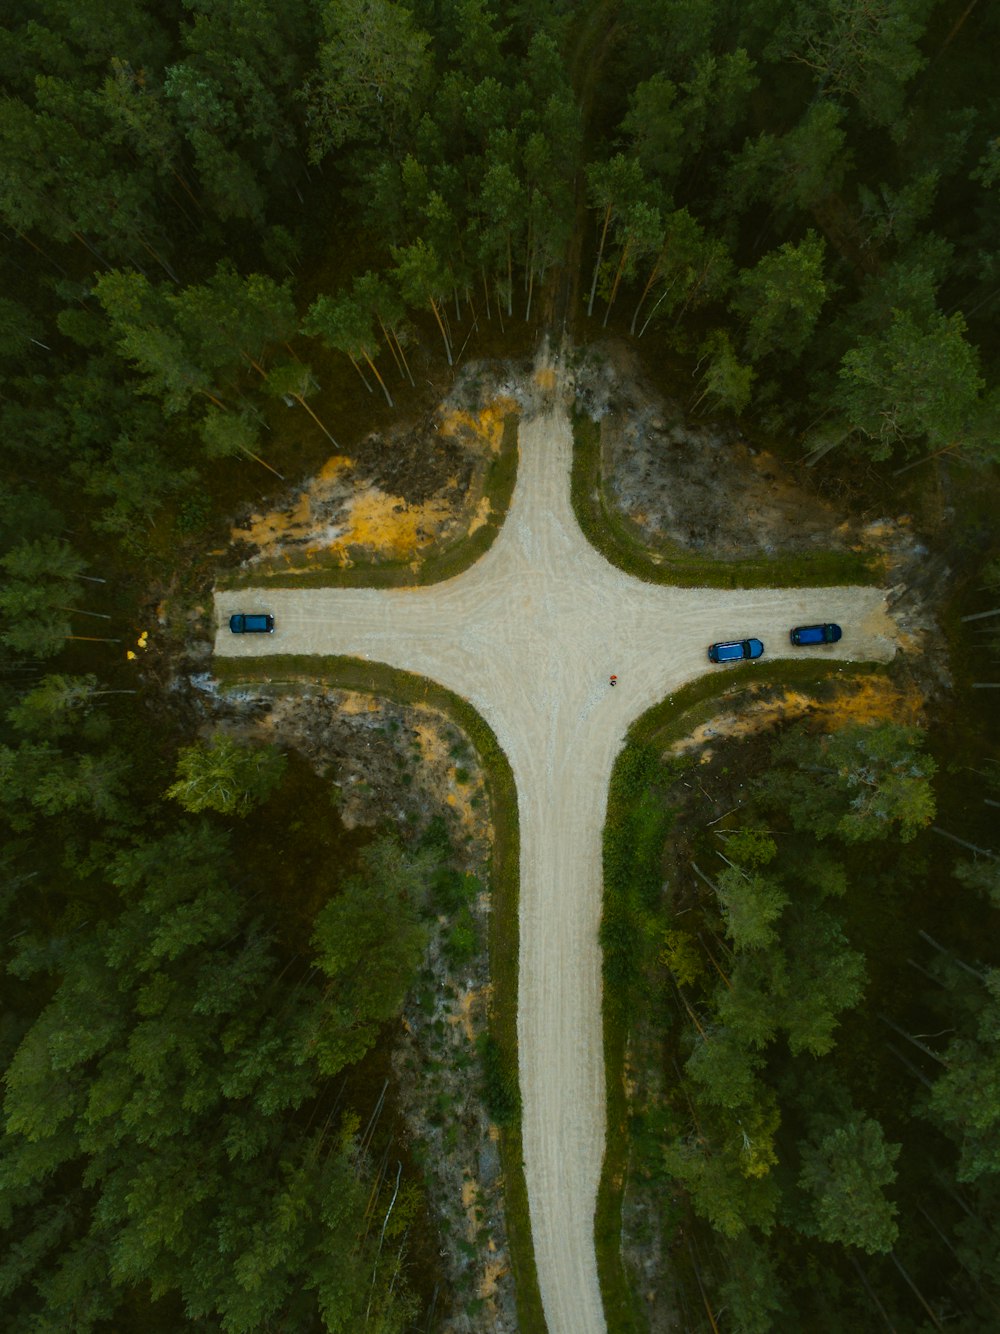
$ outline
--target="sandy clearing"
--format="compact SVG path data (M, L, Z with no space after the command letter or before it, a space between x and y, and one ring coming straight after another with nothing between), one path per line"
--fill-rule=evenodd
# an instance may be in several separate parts
M471 569L444 583L421 589L243 590L216 594L217 654L345 654L393 665L431 677L471 701L493 727L511 763L518 790L521 842L519 1049L525 1167L538 1276L550 1334L599 1334L605 1327L597 1277L592 1225L604 1145L605 1119L598 928L601 908L601 836L610 771L630 722L654 703L708 669L705 648L713 640L758 635L771 656L792 656L787 628L802 622L837 620L845 628L842 642L817 651L829 658L889 660L895 649L883 592L866 587L813 590L693 590L647 585L611 567L585 542L570 507L571 429L563 397L570 388L557 361L540 369L557 372L551 400L521 424L518 480L508 518L490 551ZM277 627L274 636L232 636L225 625L232 610L273 610Z

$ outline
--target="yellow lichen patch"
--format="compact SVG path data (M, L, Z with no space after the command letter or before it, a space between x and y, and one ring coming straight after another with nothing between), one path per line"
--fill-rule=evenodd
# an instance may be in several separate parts
M358 715L366 712L370 713L379 711L380 703L378 698L370 694L358 692L344 692L338 710L345 715Z
M481 993L473 989L469 989L459 995L457 1012L453 1012L448 1015L448 1022L454 1026L460 1024L467 1039L470 1043L475 1041L476 1036L473 1018L473 1014Z
M464 1209L469 1210L474 1206L478 1197L478 1185L473 1179L466 1179L462 1185L462 1204Z
M845 691L836 699L819 703L810 700L813 716L823 719L827 727L892 720L903 725L911 726L920 724L923 712L923 697L914 686L899 686L884 677L874 676L857 680L851 689Z
M711 745L720 741L747 737L781 722L791 721L806 715L827 729L853 724L884 721L888 719L908 725L915 725L921 717L922 698L916 689L899 687L885 677L870 676L844 684L834 698L824 701L791 689L774 696L763 694L742 702L738 710L723 710L671 746L670 753L677 755L703 750L702 761L707 762L711 757Z
M478 438L494 453L499 452L502 443L504 420L509 413L515 410L517 405L513 399L503 397L490 401L477 415L462 409L455 409L445 414L439 428L441 434L447 436L466 434Z
M433 540L434 530L450 517L450 508L445 501L433 498L422 505L407 505L397 497L372 488L354 498L349 505L346 520L324 548L334 555L345 556L350 547L362 546L380 555L396 559L407 559Z
M436 791L460 822L463 831L475 839L488 840L489 826L485 806L474 807L471 802L481 790L475 762L471 755L468 762L470 782L458 783L456 765L449 752L449 744L442 731L443 719L430 708L421 708L413 726L419 742L424 773L421 781L424 787Z
M479 1286L478 1294L481 1299L487 1299L493 1296L496 1291L498 1281L508 1270L507 1264L499 1260L489 1260L486 1264L484 1273Z
M252 515L247 528L233 528L230 535L233 542L246 542L258 547L263 555L273 554L282 543L292 537L302 537L311 532L313 525L312 497L310 490L300 494L290 508Z
M334 455L329 458L321 469L316 479L319 484L328 483L338 478L343 471L352 465L353 460L344 455Z
M230 534L232 542L242 542L256 546L261 557L273 558L282 553L282 549L292 542L301 543L314 536L318 527L322 535L321 520L317 517L322 506L331 502L338 492L344 492L349 483L343 475L353 464L348 456L338 454L330 457L305 489L299 492L283 507L263 514L254 514L245 528L234 527ZM313 549L322 549L322 541Z
M469 524L468 533L470 536L483 526L484 526L489 519L492 511L491 503L489 497L483 495L480 499L475 512Z

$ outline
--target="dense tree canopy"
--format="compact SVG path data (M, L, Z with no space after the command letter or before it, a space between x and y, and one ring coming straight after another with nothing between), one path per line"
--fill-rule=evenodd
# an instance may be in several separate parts
M952 744L898 723L789 731L745 785L747 809L696 848L697 916L669 918L658 861L670 820L658 756L628 753L626 814L608 844L609 906L602 929L609 1014L620 1019L671 1006L681 1106L663 1111L643 1166L715 1229L713 1291L745 1331L808 1328L818 1306L862 1327L869 1282L901 1330L922 1319L903 1273L938 1267L937 1313L972 1330L995 1320L997 1177L997 853L986 824L999 796L983 760L996 656L996 516L965 518L990 502L1000 447L996 302L1000 286L997 7L954 0L632 0L574 5L562 0L181 0L8 0L0 43L0 775L4 1135L0 1145L0 1302L12 1331L211 1327L229 1330L404 1328L414 1308L401 1278L408 1211L398 1203L379 1252L370 1220L387 1215L386 1187L333 1083L364 1060L404 998L427 943L434 873L410 843L378 842L353 874L325 880L294 943L251 870L240 872L238 815L278 797L289 774L274 753L196 728L163 657L140 671L144 627L169 591L191 614L162 637L187 638L232 514L284 473L295 481L342 439L482 346L522 354L539 326L632 337L691 392L690 412L738 418L742 432L788 458L831 459L870 515L896 506L912 466L931 480L916 501L957 520L951 558L975 616L977 679ZM483 1048L496 1118L516 1120L517 1096L503 1052ZM859 1019L861 996L877 996L877 1041ZM923 936L897 934L919 897ZM447 946L457 957L470 947L458 921Z

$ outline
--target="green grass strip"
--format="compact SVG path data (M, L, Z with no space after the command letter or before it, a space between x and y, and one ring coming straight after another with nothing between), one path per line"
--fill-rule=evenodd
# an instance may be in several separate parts
M640 542L633 526L607 502L601 464L600 424L584 414L573 414L574 453L571 486L572 505L578 522L587 539L612 565L647 582L687 587L740 588L773 587L821 587L877 584L882 577L877 562L855 552L819 552L720 560L687 550L676 543L663 542L653 549Z
M331 555L314 554L301 565L262 563L249 569L219 574L219 588L238 588L265 585L271 587L397 587L426 585L452 578L474 564L490 548L504 521L509 507L517 475L519 414L511 413L505 416L500 450L487 466L483 491L490 504L489 516L475 531L432 549L425 555L409 561L373 560L362 565L344 565Z
M744 663L729 670L699 677L649 709L633 723L612 771L603 839L604 895L602 918L603 1031L608 1133L595 1213L595 1242L599 1280L609 1334L640 1334L647 1329L646 1315L625 1270L621 1247L622 1209L631 1157L628 1101L624 1077L630 1017L638 1000L636 970L641 969L646 943L642 929L642 888L635 880L643 873L633 854L642 837L637 837L636 810L648 793L640 781L650 767L650 755L658 758L667 747L719 713L720 705L735 710L752 697L755 688L788 686L804 690L817 687L838 674L844 679L889 673L885 664L790 661L769 664L763 672L758 664Z
M508 1068L517 1070L517 1014L519 935L519 830L517 796L512 770L491 728L471 704L433 681L399 669L341 656L278 655L259 659L215 658L215 674L224 687L234 688L247 683L263 685L272 691L309 682L379 695L407 705L427 705L443 711L463 731L475 748L488 783L494 836L490 871L491 889L489 948L492 994L489 1018L490 1032ZM500 1145L504 1182L505 1215L520 1328L526 1334L544 1334L545 1324L532 1243L527 1191L524 1176L520 1111L501 1128Z

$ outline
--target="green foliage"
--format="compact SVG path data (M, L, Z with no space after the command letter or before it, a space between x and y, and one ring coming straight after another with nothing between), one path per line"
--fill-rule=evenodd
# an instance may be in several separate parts
M816 1117L808 1140L800 1144L801 1164L798 1186L809 1198L811 1213L804 1228L825 1241L857 1247L871 1254L890 1251L898 1236L895 1205L885 1197L882 1189L896 1179L894 1167L901 1145L886 1143L880 1123L856 1113L839 1123L828 1117Z
M779 781L789 760L817 759L817 738L795 731L773 748L772 761L734 828L731 815L721 833L723 869L710 876L695 867L700 906L685 893L683 916L660 931L657 957L639 951L631 995L641 997L662 983L656 969L671 968L683 1030L679 1042L666 1031L654 1007L641 1009L631 1028L631 1058L636 1086L666 1086L666 1107L640 1101L634 1113L660 1145L656 1166L683 1187L694 1213L711 1227L723 1254L733 1259L722 1267L735 1328L768 1329L777 1315L806 1309L797 1266L841 1262L809 1247L811 1241L878 1254L894 1248L897 1238L896 1206L887 1196L901 1147L887 1141L877 1118L855 1109L842 1092L854 1055L835 1046L842 1017L853 1010L851 1034L856 1034L870 968L844 926L848 871L795 816L793 794ZM847 727L825 738L820 761L864 756L867 782L884 782L878 764L894 765L906 751L922 778L919 734L902 729L873 740L866 729ZM609 819L625 821L643 804L641 751L618 769L636 785L628 805L609 805ZM648 1060L668 1047L662 1076L643 1067L643 1043ZM912 831L898 821L888 823L878 837L900 840ZM719 852L720 830L715 826L701 834L712 854ZM799 784L815 784L814 765L803 763ZM809 832L789 832L780 827L789 814ZM984 1109L994 1089L988 1076L979 1084ZM954 1096L955 1107L969 1100L968 1089ZM706 866L706 850L698 845L698 864ZM978 1142L989 1142L992 1121Z
M794 6L792 15L781 24L774 48L810 69L818 87L834 97L855 100L865 120L880 126L896 128L902 117L906 85L927 62L918 45L924 33L924 24L932 6L932 0L880 0L876 3L860 4L852 0L802 0Z
M741 1334L770 1334L776 1316L786 1312L785 1299L773 1255L751 1233L745 1232L741 1236L728 1242L723 1249L727 1275L720 1288L720 1294L732 1319L734 1329Z
M31 1245L9 1252L0 1276L22 1319L55 1328L71 1299L74 1329L89 1331L124 1313L129 1288L176 1295L186 1320L249 1334L279 1319L338 1332L360 1327L367 1307L381 1328L400 1331L414 1312L411 1300L398 1287L398 1237L384 1256L370 1234L367 1216L375 1198L351 1118L337 1128L334 1108L316 1101L325 1081L317 1034L328 1038L338 1016L315 972L307 967L290 977L272 934L250 907L251 899L229 876L235 857L224 834L191 822L160 838L132 843L111 860L109 886L121 899L97 931L71 933L53 951L31 936L23 936L11 967L21 979L51 970L50 998L20 1041L6 1072L0 1213L31 1235ZM403 865L404 855L384 847L366 869L374 876Z
M5 714L17 733L25 736L56 740L82 729L94 739L108 735L107 719L92 716L99 697L115 693L127 693L99 689L97 679L93 674L78 677L61 674L51 674L42 678L37 686L23 695Z
M430 37L415 26L412 13L406 6L382 0L337 0L321 8L325 39L318 51L317 69L308 86L310 161L317 164L332 150L355 141L394 141L415 114L429 81L430 65L426 49Z
M849 947L840 923L820 908L797 914L785 937L788 954L787 988L780 1019L793 1056L805 1051L815 1056L826 1054L834 1047L833 1035L841 1012L857 1006L863 996L866 973L863 955Z
M751 270L743 272L737 281L731 305L733 310L747 322L745 345L748 355L755 361L777 350L796 358L803 352L818 319L820 311L830 295L830 286L824 275L824 242L810 230L798 245L787 243L765 257Z
M756 378L756 372L751 366L740 364L726 332L717 329L704 341L699 350L699 365L704 367L701 373L701 380L704 387L702 393L692 406L696 408L702 401L707 399L709 407L717 411L726 411L738 414L744 411L750 403L753 383Z
M740 1104L738 1112L704 1107L696 1136L666 1145L662 1158L667 1171L682 1182L691 1195L695 1209L722 1235L734 1239L753 1226L767 1233L773 1225L781 1191L770 1170L777 1161L773 1140L780 1123L780 1113L772 1091L758 1084L755 1100Z
M706 1103L731 1110L750 1104L759 1091L758 1074L764 1063L763 1058L745 1043L741 1037L724 1029L717 1029L696 1045L685 1066L685 1073L700 1086L699 1095Z
M777 854L778 849L777 844L772 836L767 830L751 826L741 826L726 836L726 850L728 855L741 866L751 870L771 863Z
M774 924L789 903L789 898L780 882L760 872L749 872L738 866L730 866L720 873L716 882L727 934L737 950L766 948L775 942L777 935Z
M492 1034L482 1034L477 1042L483 1073L483 1099L491 1118L499 1127L511 1124L520 1115L520 1095L516 1072L516 1063Z
M954 873L960 883L988 898L994 907L1000 907L1000 860L985 858L978 860L960 862L956 865Z
M810 831L821 839L833 835L848 844L887 837L898 825L898 838L906 843L933 820L935 804L931 781L936 769L935 761L922 753L923 735L918 729L890 723L848 726L825 736L817 736L800 727L792 730L777 746L773 755L777 766L758 783L762 797L788 813L794 828Z
M281 782L285 768L285 758L273 747L241 745L223 733L217 733L209 742L196 744L182 749L177 758L177 779L165 793L193 813L211 810L227 815L245 816L265 799Z
M0 557L0 563L7 577L0 589L0 615L3 625L0 640L16 652L42 658L56 656L73 630L69 618L72 606L81 594L80 576L87 564L64 539L48 536L37 540L20 542Z
M663 937L664 944L658 960L671 971L678 986L689 986L694 984L706 969L703 960L692 936L688 933L676 930L666 930Z
M398 1012L416 974L428 942L427 928L421 920L421 911L436 864L436 853L430 849L408 855L393 839L381 838L362 853L363 874L349 879L340 894L325 905L317 917L312 938L317 964L328 980L326 1001L335 1023L317 1023L311 1042L319 1067L327 1074L336 1074L343 1066L359 1059L374 1044L380 1025Z
M663 770L653 748L629 747L621 754L613 775L604 840L604 871L605 899L600 931L607 1006L626 1011L632 1000L632 991L640 975L643 956L654 948L649 918L660 896L660 855L671 817L655 793L654 785Z
M1000 1172L1000 969L992 968L985 974L975 996L975 1020L970 1032L954 1038L949 1042L944 1055L945 1070L935 1081L929 1097L928 1115L956 1141L959 1151L957 1177L960 1182L976 1182L985 1175Z
M836 401L852 428L864 439L866 452L876 459L886 459L898 445L910 454L926 444L933 448L970 444L977 450L983 381L976 349L965 340L966 323L960 312L948 317L936 311L922 319L905 310L893 309L889 325L863 338L845 354L840 370Z

